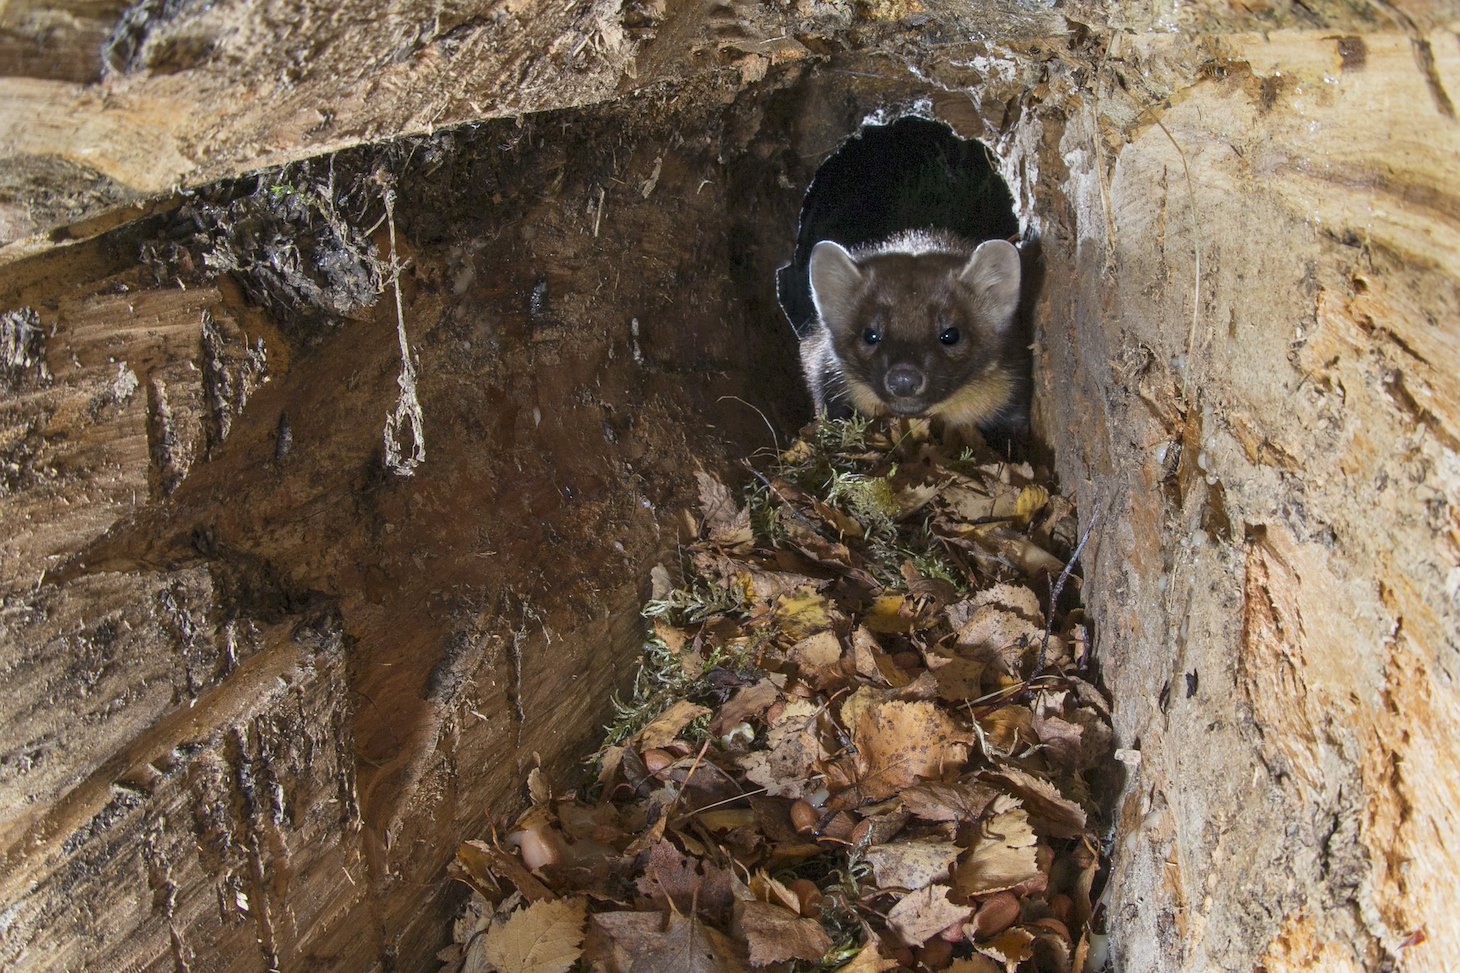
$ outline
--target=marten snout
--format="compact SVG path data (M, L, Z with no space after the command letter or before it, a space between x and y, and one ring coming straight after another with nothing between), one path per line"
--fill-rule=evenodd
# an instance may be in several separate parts
M888 369L884 379L885 390L895 398L910 398L920 396L927 387L927 377L924 372L914 366L906 364L897 364Z

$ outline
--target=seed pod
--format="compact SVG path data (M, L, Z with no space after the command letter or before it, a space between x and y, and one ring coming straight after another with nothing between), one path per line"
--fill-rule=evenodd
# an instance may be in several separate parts
M798 878L789 883L789 888L798 898L800 915L805 918L820 918L824 898L821 891L814 882L803 878Z
M1068 926L1073 912L1073 901L1069 896L1058 893L1049 897L1048 905L1051 916Z
M1002 892L988 898L979 908L972 921L973 937L977 939L987 939L1007 929L1019 918L1021 909L1019 900L1013 895L1007 892Z
M1057 919L1049 917L1037 920L1029 924L1032 927L1036 927L1059 936L1065 943L1067 947L1073 944L1067 925Z
M659 748L652 748L643 752L642 757L646 769L651 775L656 775L675 762L676 758L667 751Z
M790 812L791 823L797 833L803 835L814 835L817 831L817 827L820 816L814 807L804 800L798 799L791 805Z

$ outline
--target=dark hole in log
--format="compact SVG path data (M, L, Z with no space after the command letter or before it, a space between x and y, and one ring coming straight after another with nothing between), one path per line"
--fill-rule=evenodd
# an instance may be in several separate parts
M979 141L961 138L942 122L909 115L884 125L866 124L819 167L802 204L793 259L777 271L778 300L799 337L805 333L815 315L810 293L808 265L812 248L821 240L832 240L852 248L905 230L933 229L951 232L974 242L1015 237L1020 232L1009 189L994 167L987 147Z

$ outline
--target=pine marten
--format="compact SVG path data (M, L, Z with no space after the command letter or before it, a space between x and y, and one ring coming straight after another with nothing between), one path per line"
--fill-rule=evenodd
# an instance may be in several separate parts
M1006 240L990 240L976 246L954 235L933 231L908 231L850 250L828 239L816 244L810 256L809 275L817 318L799 346L805 375L818 414L842 419L854 411L867 416L932 416L963 437L975 429L991 444L1001 447L1021 437L1027 418L1025 381L1015 324L1021 276L1018 250Z

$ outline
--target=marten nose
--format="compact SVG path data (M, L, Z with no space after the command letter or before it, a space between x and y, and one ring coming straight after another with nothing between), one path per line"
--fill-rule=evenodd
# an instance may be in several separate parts
M885 379L885 386L888 392L895 397L906 398L919 395L924 389L926 384L926 378L920 370L910 365L896 365L887 372Z

